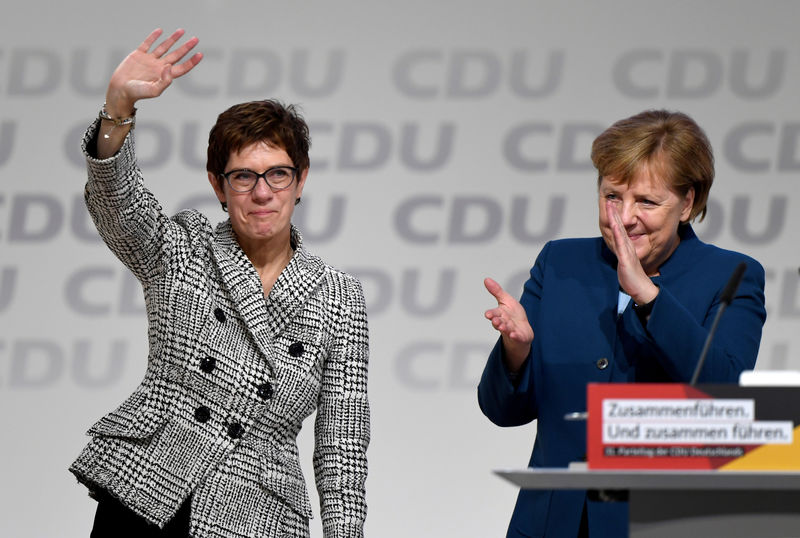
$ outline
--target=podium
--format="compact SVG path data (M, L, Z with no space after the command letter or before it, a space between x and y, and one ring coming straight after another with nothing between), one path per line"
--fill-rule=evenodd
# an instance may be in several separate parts
M629 535L633 538L667 538L722 537L727 538L800 537L800 390L795 386L762 386L608 383L590 383L587 393L587 463L576 463L567 468L530 468L518 470L498 470L494 472L524 489L568 489L589 490L592 498L610 502L629 501ZM572 412L564 419L575 420Z
M754 471L723 472L712 470L591 470L581 466L566 468L531 468L516 470L494 470L496 474L524 489L583 489L596 491L601 499L629 499L629 534L630 538L721 537L729 538L748 537L800 537L800 472Z

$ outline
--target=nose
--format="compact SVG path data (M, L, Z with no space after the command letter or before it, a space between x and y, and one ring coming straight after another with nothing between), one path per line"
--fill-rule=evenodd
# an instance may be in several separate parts
M256 179L256 183L251 193L254 200L267 200L271 199L274 193L267 183L265 177L260 177Z
M621 204L621 206L619 214L621 219L624 226L629 227L635 224L638 216L638 211L636 202L630 202L626 201Z

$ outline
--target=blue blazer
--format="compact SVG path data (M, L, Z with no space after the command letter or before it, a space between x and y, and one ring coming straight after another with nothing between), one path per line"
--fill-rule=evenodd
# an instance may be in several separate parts
M698 382L735 383L741 371L754 368L766 313L764 305L764 269L755 259L700 242L690 226L681 226L679 246L652 280L660 289L648 321L641 321L629 303L621 315L617 313L619 290L615 256L601 238L557 240L547 243L538 256L520 298L535 334L532 349L517 379L512 382L503 361L503 347L500 339L490 354L478 388L478 400L483 413L498 426L518 426L537 420L537 432L529 467L565 467L569 462L586 460L586 423L563 420L566 413L586 410L586 387L589 382L689 382L720 302L719 297L735 267L744 260L747 268L734 299L722 316ZM627 504L587 502L585 491L520 490L507 537L576 536L586 503L590 536L623 536L627 534Z

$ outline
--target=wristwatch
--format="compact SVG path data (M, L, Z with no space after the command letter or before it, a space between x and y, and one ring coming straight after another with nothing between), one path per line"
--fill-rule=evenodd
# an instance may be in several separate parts
M647 303L641 305L634 302L633 309L637 315L642 321L646 321L648 317L651 313L655 302L657 297Z

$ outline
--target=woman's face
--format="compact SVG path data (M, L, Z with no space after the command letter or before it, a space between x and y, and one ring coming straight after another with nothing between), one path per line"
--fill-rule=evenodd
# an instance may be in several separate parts
M659 267L667 260L679 243L678 228L679 223L688 221L694 200L694 190L690 189L684 197L669 188L666 182L658 176L659 167L649 163L641 166L629 184L615 183L611 177L603 176L599 188L599 225L601 233L608 247L616 254L617 250L611 228L612 210L619 214L626 233L633 246L645 272L651 276L658 274Z
M308 169L301 172L288 188L274 193L263 178L259 178L254 189L249 192L234 192L225 179L221 181L210 172L208 177L220 202L226 202L233 230L243 248L263 242L269 243L276 239L289 241L290 233L290 224L296 200L301 195ZM248 169L257 173L262 173L271 168L278 166L295 166L284 149L269 145L265 142L259 142L246 147L237 152L232 152L226 165L225 172L238 169Z

